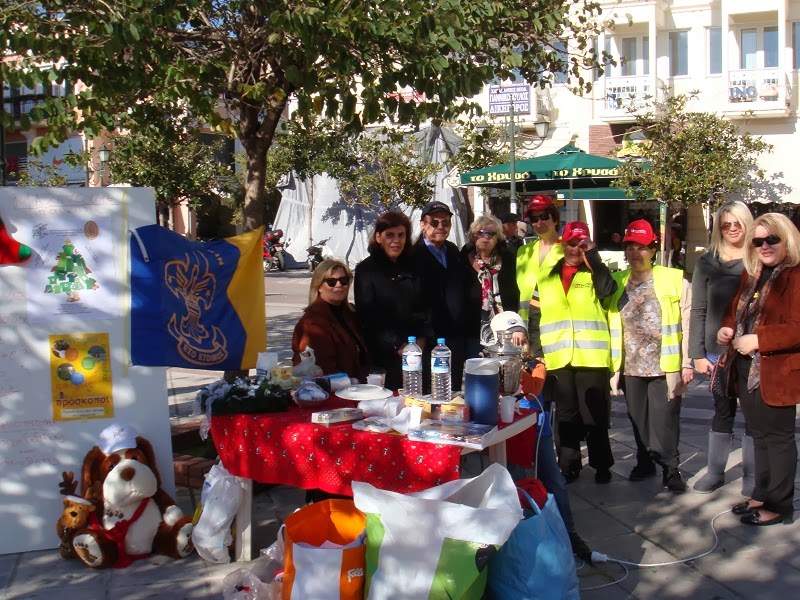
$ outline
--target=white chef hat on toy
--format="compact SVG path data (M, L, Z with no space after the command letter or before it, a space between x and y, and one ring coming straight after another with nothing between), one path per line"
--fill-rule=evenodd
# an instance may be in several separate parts
M124 423L115 423L105 428L99 435L101 450L106 454L110 454L117 451L125 449L134 448L137 446L136 438L139 432L131 425Z

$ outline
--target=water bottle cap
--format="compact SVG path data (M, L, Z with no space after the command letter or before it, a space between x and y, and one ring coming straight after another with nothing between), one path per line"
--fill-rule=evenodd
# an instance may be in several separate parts
M409 336L408 338L408 342L411 343L415 343L416 341L416 336Z
M442 345L446 344L445 343L445 338L437 338L437 344Z

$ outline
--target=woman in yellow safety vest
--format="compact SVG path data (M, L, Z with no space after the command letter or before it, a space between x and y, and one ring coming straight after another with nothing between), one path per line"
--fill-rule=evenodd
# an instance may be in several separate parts
M631 481L639 481L656 474L656 462L662 467L664 485L673 493L685 493L686 485L678 471L681 395L693 376L688 344L691 297L690 287L681 270L653 265L657 247L657 239L649 222L639 219L629 224L623 239L625 255L630 269L613 274L619 287L608 304L608 315L611 340L612 370L621 371L624 376L625 395L637 445L637 463L629 477Z
M546 195L536 195L529 202L524 215L526 221L531 224L538 238L534 243L525 245L519 248L516 257L516 278L520 293L519 313L524 322L528 320L529 305L532 301L533 294L536 289L536 279L540 269L551 268L563 255L562 245L558 242L559 236L558 229L560 221L559 209L554 205L551 197Z
M543 268L538 275L539 308L531 304L529 323L530 343L534 357L543 357L548 373L557 376L557 409L560 444L559 465L567 483L576 480L581 469L581 440L585 435L590 466L594 468L596 483L608 483L611 479L610 467L614 464L608 434L610 407L608 379L611 362L611 344L606 313L600 301L614 294L617 284L600 256L595 243L590 239L588 225L580 221L566 224L561 242L564 256L551 268Z

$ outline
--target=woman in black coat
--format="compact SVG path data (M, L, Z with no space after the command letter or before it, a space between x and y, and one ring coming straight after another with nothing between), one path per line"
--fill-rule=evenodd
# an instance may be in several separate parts
M402 375L401 354L409 336L416 336L418 345L423 349L432 333L429 315L425 303L423 286L410 258L413 248L411 242L411 223L407 216L397 211L389 211L379 216L368 247L370 256L358 264L355 273L355 301L373 366L383 368L386 372L385 387L395 390L402 387Z
M491 340L491 330L489 326L493 317L500 312L507 311L518 312L520 294L516 279L516 253L506 244L500 222L492 216L483 215L477 218L469 228L470 240L461 251L462 258L475 278L469 290L469 303L474 320L481 323L481 340L485 342ZM525 333L514 333L514 342L521 346L525 341Z

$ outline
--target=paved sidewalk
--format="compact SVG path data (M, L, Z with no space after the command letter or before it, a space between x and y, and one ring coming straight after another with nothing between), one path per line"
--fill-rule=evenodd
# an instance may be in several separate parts
M578 530L593 549L624 561L653 564L690 558L709 550L715 543L711 520L740 500L742 419L737 417L734 449L728 462L727 485L710 496L691 492L677 496L663 490L660 477L636 483L625 479L635 463L635 444L622 397L614 401L612 416L612 448L616 462L612 481L606 485L595 484L593 470L586 465L578 480L569 486ZM621 566L611 562L595 567L582 565L578 571L584 599L704 599L796 598L800 587L800 526L796 523L765 528L746 527L729 512L715 519L719 546L707 556L672 566L630 567L627 574ZM222 579L235 568L246 567L257 573L264 562L218 565L206 563L195 554L180 561L158 557L141 560L125 570L91 571L78 562L61 559L56 550L0 555L0 599L56 598L60 600L222 598ZM681 467L688 477L696 478L706 463L711 401L704 379L693 383L684 401L681 423ZM304 501L304 491L282 486L257 486L253 511L255 552L273 542L281 521ZM221 374L168 368L167 377L171 418L179 421L191 418L192 403L199 387L217 379ZM270 347L282 348L283 357L287 356L288 340L303 301L296 299L267 306ZM177 500L186 513L191 511L188 491L178 488ZM286 282L270 277L267 282L276 288ZM297 277L306 287L308 278Z

